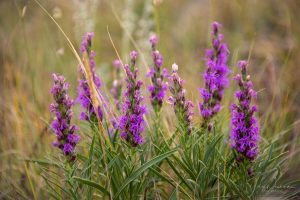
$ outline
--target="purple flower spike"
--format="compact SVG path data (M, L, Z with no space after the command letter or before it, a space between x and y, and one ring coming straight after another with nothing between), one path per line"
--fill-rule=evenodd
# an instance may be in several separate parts
M86 120L92 122L96 122L97 118L97 115L92 104L90 88L89 89L88 83L84 76L80 66L80 71L82 74L83 79L79 80L79 85L77 89L78 93L77 101L79 102L81 106L84 110L80 115L80 119L82 120ZM90 32L92 33L86 33L86 34L83 39L81 45L80 50L82 53L87 52L89 57L89 62L92 74L93 79L96 89L98 92L100 91L101 83L100 79L96 73L95 61L94 58L96 54L92 49L91 51L92 40L94 33ZM99 115L101 121L103 117L103 113L100 107L99 106L97 109Z
M73 114L72 109L73 104L73 100L69 98L68 94L67 94L69 86L64 77L57 74L53 74L54 85L51 90L55 102L50 104L50 112L54 114L55 117L51 124L51 127L56 135L57 141L52 142L52 145L59 148L63 151L64 155L69 156L70 161L75 159L76 155L74 150L76 145L80 139L80 135L76 134L77 128L75 125L71 125L71 119Z
M246 160L253 161L257 155L259 150L258 147L258 142L260 137L259 132L259 128L258 121L254 115L255 112L257 112L257 105L251 105L251 99L256 97L256 93L253 89L253 85L247 72L247 61L238 61L238 67L241 68L242 75L239 74L235 76L234 80L236 80L240 88L241 89L235 92L235 96L238 101L237 105L236 103L232 104L230 109L232 113L231 120L231 128L230 141L231 147L237 151L239 155L238 160L245 158Z
M210 120L213 116L217 114L220 109L220 103L222 99L224 90L228 85L228 75L230 71L228 68L227 62L229 53L226 43L222 43L223 35L219 33L219 29L221 25L217 22L212 23L212 49L206 50L206 54L205 58L207 67L203 75L205 83L205 88L200 88L199 90L202 97L203 101L199 103L200 112L203 118L203 122L202 126L207 127Z
M161 67L163 64L163 57L156 48L157 42L158 44L158 39L156 35L152 35L149 40L152 46L153 67L151 67L149 72L148 72L147 76L151 78L152 85L148 86L148 90L150 93L150 100L154 110L156 114L157 113L161 110L162 105L165 94L168 87L164 80L168 75L167 71L164 67L161 71Z
M134 51L130 53L131 59L131 67L127 64L124 65L125 71L127 76L126 79L126 89L124 93L124 100L122 105L122 109L123 115L120 117L119 122L120 136L134 147L143 144L143 139L141 134L144 130L144 121L143 116L146 112L146 106L142 105L144 97L141 95L141 91L142 81L138 80L137 82L137 74L138 70L135 66L137 55L138 54Z
M172 74L169 78L172 84L169 88L169 89L172 94L173 95L168 98L168 101L172 106L179 121L182 126L182 128L188 133L186 134L191 134L192 130L192 122L193 110L194 106L192 102L186 99L185 95L186 93L185 89L183 89L183 82L184 82L179 76L177 72L178 70L178 65L174 63L172 66Z

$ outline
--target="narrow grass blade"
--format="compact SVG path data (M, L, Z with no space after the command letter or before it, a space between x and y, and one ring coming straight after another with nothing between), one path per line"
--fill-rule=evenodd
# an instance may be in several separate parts
M147 162L129 176L124 182L122 186L120 186L120 188L118 192L116 194L114 198L115 199L117 198L126 187L129 184L145 171L149 168L173 154L173 153L177 151L177 149L176 149L169 151L154 158Z
M97 183L89 180L88 179L84 179L79 177L74 176L73 179L85 185L87 185L99 190L100 191L104 194L110 196L110 193L103 187Z

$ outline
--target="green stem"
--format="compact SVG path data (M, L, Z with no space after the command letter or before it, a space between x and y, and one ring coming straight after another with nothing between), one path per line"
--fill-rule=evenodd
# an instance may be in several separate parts
M154 5L154 12L155 22L156 28L156 32L159 37L160 34L160 28L159 13L159 6L158 5Z

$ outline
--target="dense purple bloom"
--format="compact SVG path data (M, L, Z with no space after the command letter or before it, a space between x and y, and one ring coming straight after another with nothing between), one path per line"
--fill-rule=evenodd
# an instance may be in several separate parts
M206 50L206 54L205 58L207 67L203 75L205 83L205 88L200 88L199 90L203 100L201 103L199 103L200 112L204 120L203 122L203 126L207 126L207 124L212 117L220 110L220 103L222 99L224 89L228 84L228 78L229 70L227 64L228 57L229 51L226 44L222 43L223 35L219 33L220 24L217 22L212 23L212 49Z
M235 150L246 159L250 161L254 160L258 153L259 128L258 122L254 115L255 112L257 112L257 105L251 105L251 99L256 97L256 93L253 89L253 85L251 81L246 69L247 65L247 61L241 61L238 63L238 67L241 68L242 75L238 74L234 78L237 82L240 88L241 89L235 92L235 96L238 101L238 104L232 104L231 107L232 116L231 117L231 130L230 139L231 147Z
M121 70L122 64L120 60L115 60L114 59L113 64L115 67L115 78L112 83L112 89L111 87L110 91L114 100L115 105L118 110L120 109L120 100L122 91L122 87L123 79L121 77Z
M83 120L91 121L95 122L97 118L96 111L101 121L103 117L103 113L100 107L99 106L95 112L95 110L92 103L91 96L91 92L89 87L88 82L85 78L83 73L82 73L82 77L84 77L79 81L78 92L78 96L77 101L80 102L81 107L85 110L80 114L80 119ZM84 37L82 42L81 45L80 50L82 53L87 52L87 53L89 57L89 62L92 74L93 80L94 83L97 91L99 92L101 86L101 82L100 79L96 73L95 62L94 58L96 54L93 50L91 50L92 39L94 35L94 33L87 33ZM82 70L80 66L80 71L82 72Z
M147 76L151 78L151 80L152 84L148 87L148 89L150 93L150 97L151 103L155 111L156 112L160 111L166 91L168 87L166 83L165 84L164 79L167 75L167 71L165 68L161 70L161 66L163 65L163 58L162 56L156 48L157 42L158 44L158 39L156 35L152 35L149 40L152 46L152 50L153 64L154 66L151 67L149 72L148 72Z
M73 114L72 109L73 104L73 100L69 98L68 93L69 84L65 82L65 78L62 76L53 73L54 84L51 90L55 102L50 104L50 110L55 116L55 117L51 125L51 127L55 133L58 140L52 143L52 145L57 147L61 149L65 155L69 156L70 160L74 160L76 156L74 149L80 138L80 136L75 133L77 129L76 125L71 125L71 119Z
M142 103L144 98L141 94L142 81L138 80L137 82L137 73L138 71L135 65L138 54L134 51L130 52L131 61L131 65L125 64L124 66L127 77L126 78L126 89L124 93L124 100L122 106L122 110L123 114L119 120L119 126L121 138L125 139L128 142L134 147L135 147L143 143L143 139L141 134L144 130L144 121L143 116L146 112L146 107Z
M191 133L192 129L192 124L191 124L193 113L193 109L194 105L191 101L186 99L186 91L183 87L183 81L179 76L177 72L178 68L178 66L174 63L172 66L172 74L169 78L172 84L172 85L169 86L169 89L172 94L173 95L168 98L168 100L172 105L174 109L176 115L183 129L189 134Z

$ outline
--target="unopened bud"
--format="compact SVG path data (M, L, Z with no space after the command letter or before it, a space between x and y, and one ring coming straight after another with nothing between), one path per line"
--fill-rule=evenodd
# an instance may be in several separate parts
M113 86L116 87L118 83L118 81L116 80L113 81Z
M178 66L175 62L172 66L172 70L173 72L177 72L178 70Z

